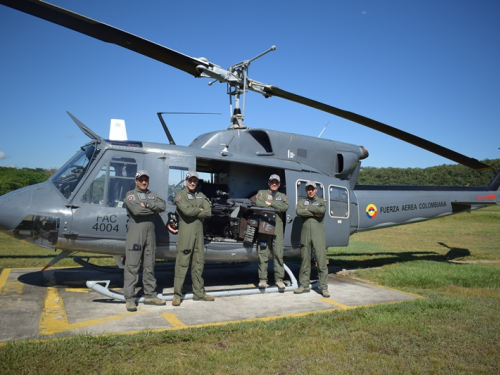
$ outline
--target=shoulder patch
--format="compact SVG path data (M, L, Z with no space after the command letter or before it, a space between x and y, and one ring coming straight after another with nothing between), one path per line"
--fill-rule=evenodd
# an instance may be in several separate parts
M256 198L260 198L262 195L263 194L259 191L256 196Z
M134 195L130 195L128 196L127 197L128 202L129 201L133 201L135 199Z
M182 196L181 195L177 195L175 198L175 202L176 201L178 202L182 200Z

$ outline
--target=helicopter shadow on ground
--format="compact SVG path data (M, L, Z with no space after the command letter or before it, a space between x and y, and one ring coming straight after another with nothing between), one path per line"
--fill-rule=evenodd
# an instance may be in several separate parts
M402 263L423 260L441 262L447 262L454 259L470 256L470 250L463 248L451 247L439 241L438 244L448 249L448 253L410 251L404 252L345 253L328 255L329 265L328 264L329 273L335 273L345 270L350 270L372 268L398 263ZM30 285L41 287L53 286L59 288L88 289L85 281L110 280L109 289L121 289L123 285L123 271L114 267L103 267L99 270L86 267L70 267L66 268L50 268L43 272L38 270L25 273L18 277L18 281ZM239 263L206 263L203 275L206 289L216 288L222 286L233 288L240 286L249 287L255 287L258 282L258 262L243 262ZM173 288L175 265L174 261L164 263L157 263L155 270L158 291ZM300 271L300 258L295 257L285 259L286 264L297 279ZM183 293L192 293L192 282L189 268L186 276ZM273 262L269 260L268 271L268 285L274 285L273 268ZM0 258L47 258L52 256L0 256ZM317 269L312 259L311 280L317 280ZM138 296L142 296L142 269L139 273ZM285 275L285 280L289 279L289 275Z
M441 262L447 262L456 258L466 257L471 255L470 251L464 248L450 247L440 241L438 244L450 250L445 254L436 252L424 251L388 252L358 253L328 254L329 264L329 272L334 273L344 270L349 270L371 268L379 267L392 264L409 262L421 260ZM356 257L364 258L358 260L357 261ZM367 259L368 256L372 259Z
M123 286L123 271L115 268L107 272L104 267L101 271L87 267L69 267L67 268L52 268L45 271L33 271L25 273L19 276L18 281L30 285L44 288L49 287L89 290L85 281L109 281L109 289L120 293ZM255 288L259 282L258 273L258 262L243 262L241 263L206 263L203 275L207 291L223 288L231 289L248 288ZM157 282L157 290L160 294L163 290L168 294L173 292L173 287L175 263L158 263L155 269L155 275ZM183 288L183 293L192 293L192 282L189 268ZM297 279L300 265L292 263L285 263ZM140 270L136 292L138 297L143 296L142 289L142 270ZM269 279L267 284L274 285L273 268L273 262L270 260L268 270ZM120 301L104 298L94 300L95 302L112 303L122 303ZM311 275L311 279L317 278L316 272L313 268ZM289 280L288 274L284 280Z

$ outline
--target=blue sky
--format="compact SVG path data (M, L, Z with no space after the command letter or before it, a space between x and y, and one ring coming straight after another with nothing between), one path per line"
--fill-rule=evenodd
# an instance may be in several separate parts
M250 78L386 123L479 160L500 157L500 2L496 0L459 0L303 1L203 2L106 0L51 0L55 4L194 57L203 57L223 67L254 57L275 44L278 49L251 64L249 74ZM225 84L208 85L209 79L196 79L183 72L120 47L108 44L0 5L0 166L59 168L88 140L65 112L70 112L97 133L107 138L111 118L125 119L129 139L163 142L167 140L156 114L160 111L222 113L217 116L169 116L166 121L177 144L187 145L199 134L229 126L229 107ZM246 96L245 121L246 126L318 136L326 124L322 137L365 146L371 154L362 165L378 167L424 167L454 163L362 126L307 107L277 98L265 99L252 91Z

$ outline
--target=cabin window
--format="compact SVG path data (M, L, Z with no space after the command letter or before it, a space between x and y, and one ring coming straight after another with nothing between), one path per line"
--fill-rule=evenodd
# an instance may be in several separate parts
M184 167L170 166L168 174L168 202L172 205L174 196L181 190L184 188L184 182L186 175L188 171L188 168Z
M122 207L125 196L127 192L135 188L135 174L137 171L137 164L135 159L116 156L107 163L103 165L87 190L82 197L82 202L88 204L105 206L110 207Z
M296 185L297 189L296 196L297 198L297 202L301 199L307 198L307 195L305 187L306 187L307 180L298 180ZM315 182L316 184L317 192L316 196L319 198L323 198L324 196L324 188L323 184L319 182Z
M329 213L331 217L344 218L349 217L349 206L348 191L346 188L338 186L330 185L329 188Z

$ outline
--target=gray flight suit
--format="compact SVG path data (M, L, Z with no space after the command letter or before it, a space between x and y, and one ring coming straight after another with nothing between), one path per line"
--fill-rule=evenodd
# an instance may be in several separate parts
M190 262L191 260L191 273L193 292L194 295L201 298L205 296L204 283L202 276L204 265L204 244L203 219L211 217L211 206L209 201L203 193L199 192L195 192L191 193L187 187L176 194L174 201L177 207L177 212L179 219L179 230L177 238L177 252L175 268L174 287L174 294L182 299L182 289Z
M316 252L315 253L321 290L328 290L328 271L326 255L326 244L324 224L324 215L326 211L327 201L321 198L316 197L313 199L301 199L297 204L296 210L297 214L302 219L301 242L302 246L301 251L301 266L299 276L299 282L302 287L308 288L310 283L311 265L311 259L312 251ZM319 218L315 214L323 214Z
M259 207L273 208L279 210L279 213L276 213L275 235L271 235L259 233L258 238L257 248L259 259L259 280L267 282L268 276L268 262L271 251L273 255L273 265L275 282L282 282L284 278L283 251L283 243L284 231L283 220L284 214L289 207L288 199L285 194L278 192L274 193L270 189L259 191L256 196L256 205ZM270 206L266 204L266 201L271 202Z
M135 301L134 295L135 287L139 278L138 273L142 257L143 273L143 290L145 297L156 297L156 281L154 273L156 245L155 226L154 222L157 214L166 210L166 202L155 193L149 190L143 191L136 187L134 190L127 192L124 201L129 219L129 225L126 237L126 256L124 272L124 283L123 292L126 300L131 302ZM145 207L140 204L144 203Z

